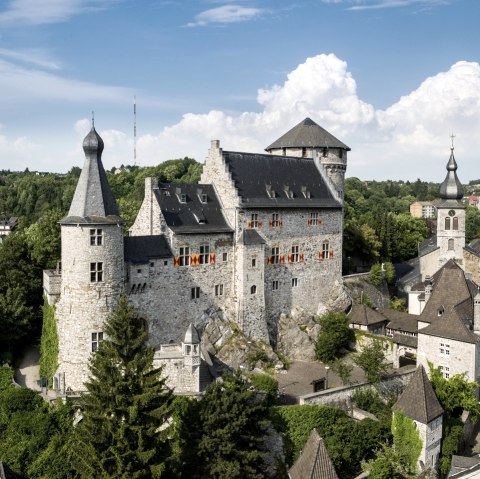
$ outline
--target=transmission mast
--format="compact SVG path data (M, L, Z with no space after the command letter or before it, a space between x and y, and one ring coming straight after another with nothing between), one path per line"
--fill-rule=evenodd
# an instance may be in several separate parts
M137 151L136 148L137 135L136 120L136 96L134 96L133 110L134 116L134 132L133 130L134 138L134 166L136 166Z

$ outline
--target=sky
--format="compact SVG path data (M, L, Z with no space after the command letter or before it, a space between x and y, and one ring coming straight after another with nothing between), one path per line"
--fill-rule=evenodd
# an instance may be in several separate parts
M364 180L375 179L443 181L453 139L460 180L465 183L480 177L480 0L37 0L0 0L0 169L65 172L83 163L82 139L90 129L93 110L96 128L106 144L102 160L106 168L134 163L133 102L136 96L137 148L136 165L150 167L168 159L189 156L203 162L212 139L218 139L225 150L259 152L308 116L350 147L347 174Z

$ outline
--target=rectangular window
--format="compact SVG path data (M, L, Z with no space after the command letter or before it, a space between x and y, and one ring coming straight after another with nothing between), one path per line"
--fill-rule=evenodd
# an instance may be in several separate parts
M91 334L91 344L92 352L93 352L97 351L100 345L103 340L103 332L95 332Z
M279 264L280 257L279 254L279 247L272 247L271 252L271 263L274 264Z
M256 213L252 213L250 223L252 228L257 228L259 225L258 214Z
M310 224L313 225L318 225L320 224L318 212L311 212L310 215Z
M93 246L98 246L102 245L103 241L103 230L101 229L90 229L90 245Z
M270 223L272 227L278 227L279 225L279 214L277 213L273 213L272 215L271 222L272 223Z
M256 266L256 258L252 258L251 260L251 264L252 268L255 268Z
M91 263L90 264L90 276L91 282L102 282L103 280L103 262L93 262Z
M215 296L223 296L224 286L223 284L217 284L219 285L215 285Z
M190 265L190 249L187 245L187 247L180 247L179 250L179 256L178 258L179 266L186 266Z
M224 252L222 256L222 260L223 262L227 262L228 258L228 253L226 252Z
M210 252L209 245L200 245L200 264L209 264L209 256Z
M300 257L299 254L299 246L297 245L293 245L291 251L291 262L296 263L294 262L299 262Z
M292 278L292 287L297 287L298 285L298 278Z
M207 195L205 194L201 194L200 196L200 200L202 204L207 204Z
M328 241L324 241L322 244L322 259L328 259L329 257L329 243Z
M192 300L197 299L200 297L200 287L196 286L198 287L192 287L191 290L191 298Z
M279 282L278 280L274 280L272 283L272 289L273 291L277 291L279 288Z

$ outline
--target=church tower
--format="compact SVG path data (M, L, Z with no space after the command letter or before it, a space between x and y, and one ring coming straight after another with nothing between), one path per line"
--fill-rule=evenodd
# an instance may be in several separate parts
M463 253L465 245L465 207L462 200L463 196L463 187L456 174L457 166L454 156L454 149L452 144L450 157L446 167L447 171L447 175L440 187L440 202L437 208L437 245L439 248L439 262L436 269L437 270L450 259L454 259L458 264L463 266Z
M59 341L58 369L54 379L54 388L63 393L75 393L84 390L84 384L88 377L88 361L91 353L97 349L104 337L103 328L104 321L110 314L124 288L124 262L122 220L119 215L118 207L109 186L101 159L104 143L93 126L83 142L85 161L67 217L61 219L61 287L60 298L56 308L57 325Z

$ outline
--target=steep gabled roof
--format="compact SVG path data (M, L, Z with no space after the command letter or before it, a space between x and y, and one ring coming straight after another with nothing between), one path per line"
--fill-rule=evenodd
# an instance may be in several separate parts
M340 148L348 151L351 149L308 117L306 118L278 139L265 149L267 152L273 149L286 148L299 148L303 147L312 148Z
M253 245L264 244L267 242L266 241L258 231L254 229L245 229L243 231L239 241L240 244L249 245Z
M440 311L446 312L452 310L468 299L472 300L471 287L465 276L464 271L452 260L450 260L436 272L432 279L433 289L424 309L419 317L419 321L431 323L441 317Z
M313 429L299 457L293 466L289 469L289 477L292 479L339 479L329 455L323 440L315 429Z
M423 424L427 424L443 414L443 410L436 396L432 386L422 365L420 365L412 376L404 391L392 408L395 411L400 411L406 416Z
M381 323L385 323L387 320L383 315L369 307L363 304L359 304L353 303L351 311L349 314L350 323L356 324L367 325L372 325Z
M480 343L480 337L468 329L464 321L460 317L457 311L453 309L446 311L437 319L428 326L420 330L418 334L422 334L430 336L434 336L472 344Z
M231 233L232 229L228 224L223 214L219 200L212 185L196 184L161 184L158 189L154 190L156 198L160 207L168 227L178 234L226 233Z
M109 186L106 174L101 159L104 146L103 141L93 127L85 138L83 143L83 147L85 154L85 162L75 190L68 216L60 222L66 224L73 223L103 223L101 222L114 223L120 221L119 210L112 192Z
M232 177L243 207L255 207L278 208L299 207L310 208L314 207L337 208L342 207L331 191L315 163L312 159L293 157L223 151L223 157Z
M379 311L384 317L391 321L387 324L387 328L394 330L407 332L412 333L418 333L418 316L414 315L404 312L388 309L383 309Z

